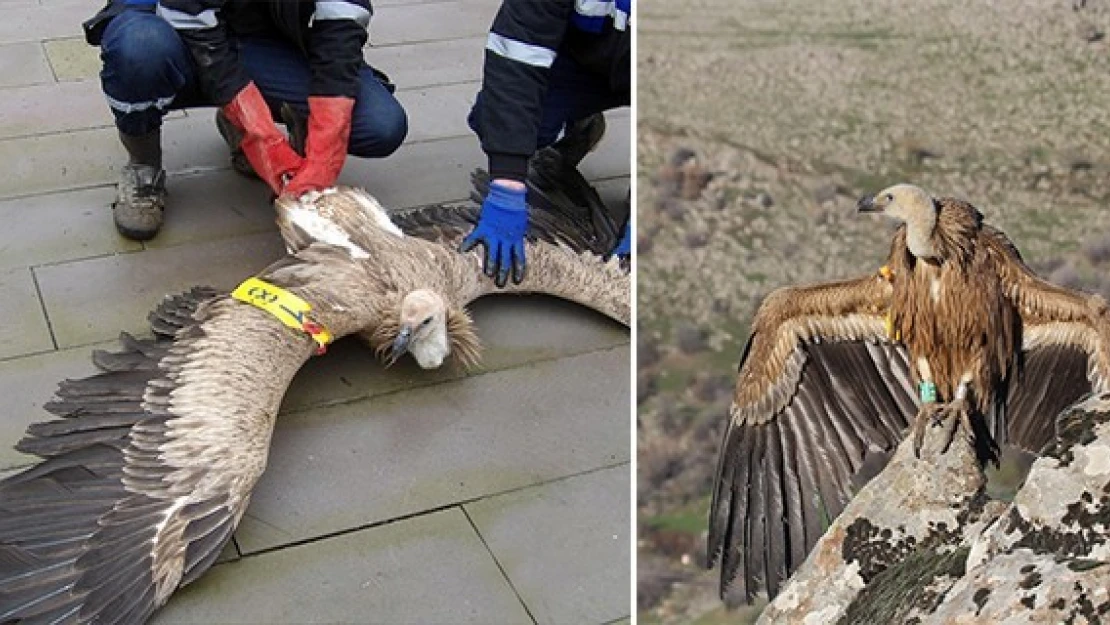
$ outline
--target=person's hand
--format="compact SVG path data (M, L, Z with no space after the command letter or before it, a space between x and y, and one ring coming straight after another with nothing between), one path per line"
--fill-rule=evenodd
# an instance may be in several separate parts
M524 276L526 265L524 246L524 238L528 225L528 210L526 202L526 186L518 181L498 179L491 182L488 193L482 205L478 223L474 229L461 243L460 252L468 252L480 243L485 246L483 272L493 279L498 287L504 287L510 274L514 284L519 284Z
M276 194L280 194L286 180L302 167L303 160L292 148L285 137L275 125L269 107L254 83L250 82L227 104L222 107L223 114L244 134L240 146L257 175L270 186Z
M298 196L309 191L318 191L334 186L347 156L355 99L344 97L309 96L309 107L308 130L304 163L285 187L284 192Z

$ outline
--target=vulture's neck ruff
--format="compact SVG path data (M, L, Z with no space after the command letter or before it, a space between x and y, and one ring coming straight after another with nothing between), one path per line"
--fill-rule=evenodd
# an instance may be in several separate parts
M422 328L417 324L403 322L403 305L394 303L386 314L381 315L381 321L369 337L369 341L376 354L390 366L407 352L412 354L422 368L435 368L440 366L446 358L450 358L452 363L467 371L474 368L480 363L481 343L469 314L462 308L446 303L441 318L432 320L427 328Z

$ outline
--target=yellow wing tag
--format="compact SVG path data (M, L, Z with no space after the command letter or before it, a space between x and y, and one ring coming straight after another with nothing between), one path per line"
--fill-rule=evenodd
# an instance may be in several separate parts
M240 284L230 295L236 299L257 307L271 314L288 327L308 333L318 345L316 354L323 354L327 346L334 338L327 329L311 320L309 314L312 308L309 303L297 296L277 286L252 276Z
M889 309L885 317L885 326L886 334L892 341L900 341L901 339L900 331L895 328L892 313Z

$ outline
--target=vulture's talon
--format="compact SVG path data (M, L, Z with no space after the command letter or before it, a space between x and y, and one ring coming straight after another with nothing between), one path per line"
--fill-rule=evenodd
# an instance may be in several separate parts
M960 399L947 403L929 403L922 406L912 425L915 457L920 459L925 437L926 430L935 427L943 428L942 432L943 442L940 450L941 454L947 453L956 436L957 432L962 426L970 441L974 444L974 431L972 427L970 410L966 400Z

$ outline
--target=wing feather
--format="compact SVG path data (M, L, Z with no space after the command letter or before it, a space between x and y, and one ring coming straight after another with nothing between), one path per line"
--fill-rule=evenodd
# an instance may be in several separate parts
M806 555L806 535L805 508L803 504L803 489L804 479L799 455L799 449L789 428L776 424L776 428L783 455L783 468L782 485L785 511L784 518L786 536L788 541L787 557L783 564L784 568L783 575L787 575L785 568L791 562L802 562Z
M731 431L738 426L730 421L718 462L718 475L727 477L715 482L708 541L709 559L714 562L720 558L722 570L720 593L724 597L734 579L739 586L736 592L742 595L746 594L746 576L736 574L743 569L744 547L747 539L744 521L747 517L750 474L751 465L756 461L752 452L754 435L746 430Z
M774 422L768 425L763 435L767 457L766 465L768 469L765 476L766 496L766 563L768 591L773 594L777 593L780 582L786 579L786 572L789 528L787 526L783 495L784 483L784 463L779 432L779 424Z
M764 485L767 475L765 453L765 427L752 432L753 445L751 458L745 460L753 465L749 471L750 483L746 485L749 492L747 502L745 539L741 548L744 553L745 568L744 572L747 590L765 587L767 570L766 553L768 541L765 531L766 525L765 489Z
M1005 409L1008 440L1030 452L1039 453L1055 434L1057 416L1067 407L1088 393L1110 390L1110 311L1105 300L1099 296L1054 285L1038 277L1026 266L1017 250L1003 233L984 226L989 252L997 257L1004 292L1018 309L1022 324L1022 366L1017 379L1009 384Z
M103 372L85 379L64 381L47 409L60 419L31 426L18 448L41 455L43 462L0 483L0 621L70 619L103 622L139 622L147 619L180 583L192 581L213 563L230 537L265 460L271 428L264 425L276 413L281 391L313 350L311 340L284 327L261 311L226 298L214 298L210 290L198 289L163 301L151 315L158 339L139 339L123 334L120 352L93 355ZM277 385L277 396L261 399L242 385L244 379ZM269 356L243 371L239 352ZM209 420L203 398L215 395L219 411ZM224 340L230 329L237 336L234 344ZM236 426L252 422L263 424L256 428ZM248 369L265 367L266 375Z
M731 604L751 601L762 590L774 596L847 502L866 459L894 448L917 408L904 348L886 337L883 315L889 307L890 286L876 276L831 284L778 291L767 298L753 321L753 332L740 367L731 416L722 441L711 506L708 544L709 566L721 563L721 597Z
M1071 328L1082 334L1088 334L1088 341L1070 341L1060 335L1060 324L1050 324L1056 327L1028 324L1025 329L1021 371L1017 380L1010 384L1006 404L1008 431L1007 440L1027 451L1038 453L1054 439L1056 419L1066 408L1097 388L1107 383L1097 365L1097 337L1092 329ZM1066 325L1081 326L1074 323Z

